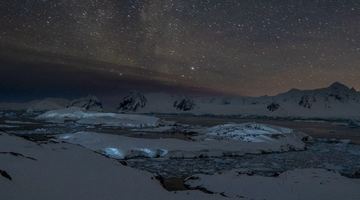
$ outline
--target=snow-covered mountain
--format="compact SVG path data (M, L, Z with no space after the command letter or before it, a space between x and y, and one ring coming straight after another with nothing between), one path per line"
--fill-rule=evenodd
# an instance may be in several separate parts
M214 115L228 115L255 116L278 117L305 118L320 118L324 119L333 118L341 118L360 120L360 92L343 84L336 82L326 88L311 90L303 90L293 89L285 93L274 96L250 97L238 97L191 95L180 95L164 93L150 93L132 92L124 97L118 99L116 105L110 106L109 104L107 111L126 113L152 113L175 114ZM49 98L44 100L20 104L0 104L0 110L14 110L45 111L70 107L78 107L85 110L96 111L102 111L103 105L99 99L90 95L89 97L73 100L73 101L54 99Z
M44 98L46 99L35 100L28 102L0 102L0 110L15 111L25 111L29 113L36 112L42 112L64 108L69 104L69 100L60 98Z
M280 117L325 118L360 118L360 92L357 92L354 88L350 88L343 84L336 82L328 87L314 90L303 90L293 89L285 93L274 96L250 97L215 97L173 95L160 93L147 93L143 94L137 93L133 93L126 97L120 104L122 105L126 102L131 102L128 104L137 109L122 109L123 112L152 113L183 113L196 114L225 115L259 116Z
M88 95L90 96L82 98L71 100L59 98L47 98L39 100L29 101L31 102L15 103L3 103L5 102L0 103L0 110L24 111L31 113L34 112L44 112L52 110L62 109L71 107L80 108L87 111L102 111L103 107L102 103L97 97Z
M68 108L73 107L81 108L88 111L101 111L103 110L103 106L101 101L95 96L93 96L89 95L89 96L82 98L76 99L70 102L67 106Z
M51 110L60 109L65 107L69 102L68 100L59 98L47 98L42 100L30 102L28 106L27 107L27 112L41 112Z

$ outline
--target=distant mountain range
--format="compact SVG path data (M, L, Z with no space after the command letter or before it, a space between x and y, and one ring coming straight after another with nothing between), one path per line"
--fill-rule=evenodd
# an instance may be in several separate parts
M125 98L119 105L118 110L122 112L153 113L182 113L220 115L266 116L271 117L289 117L312 118L355 118L360 117L360 93L353 88L350 88L343 84L336 82L326 88L311 90L303 90L293 89L285 93L274 96L250 97L204 97L171 95L155 93L143 94L134 92Z
M285 93L274 96L250 97L240 97L179 95L160 93L150 93L132 92L118 101L118 105L112 107L112 111L127 113L152 113L175 114L216 115L231 115L252 116L281 117L304 118L337 118L360 119L360 92L341 83L337 82L326 88L311 90L303 90L293 89ZM25 104L0 104L0 109L17 109L41 111L60 108L60 107L81 105L82 108L97 106L102 108L101 102L95 96L87 99L74 100L73 105L57 99L49 99L37 101L33 101Z

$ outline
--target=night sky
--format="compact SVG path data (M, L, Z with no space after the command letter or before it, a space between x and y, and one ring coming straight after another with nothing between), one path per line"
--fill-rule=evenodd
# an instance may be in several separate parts
M160 90L168 87L199 88L240 95L273 95L293 88L308 89L326 86L337 80L360 90L360 0L152 0L0 0L0 75L1 81L0 88L9 93L17 91L20 95L40 87L39 93L50 94L54 87L61 94L70 90L91 92L91 88L104 91L112 91L130 89L134 86Z

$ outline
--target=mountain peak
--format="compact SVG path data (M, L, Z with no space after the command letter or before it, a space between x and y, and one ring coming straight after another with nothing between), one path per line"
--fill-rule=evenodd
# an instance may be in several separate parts
M335 82L329 86L330 89L343 90L350 90L350 88L344 84L343 84L339 82Z

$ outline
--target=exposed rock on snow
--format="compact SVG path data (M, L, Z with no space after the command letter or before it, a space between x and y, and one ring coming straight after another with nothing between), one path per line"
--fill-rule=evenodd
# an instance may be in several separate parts
M178 110L183 111L189 111L193 110L196 104L195 104L193 100L187 97L175 101L173 106Z
M37 160L27 159L9 154L0 154L0 189L1 199L8 200L25 200L29 199L44 200L84 199L89 200L116 200L120 199L143 200L166 200L170 199L179 200L203 200L210 199L214 200L223 199L221 196L205 194L198 191L192 191L172 193L164 190L151 174L133 169L123 166L118 162L95 153L75 145L61 143L57 144L52 143L40 145L23 139L5 134L0 134L0 152L14 152L34 158Z
M85 111L79 108L73 108L62 109L60 110L49 111L36 117L36 119L41 120L52 122L62 123L66 121L75 121L76 123L90 125L96 125L111 126L131 128L153 127L158 126L159 122L159 118L150 116L125 114L107 113Z
M139 110L140 109L145 107L147 102L147 101L146 97L142 94L138 92L132 92L131 94L123 98L118 107L118 111L121 112L134 112Z
M10 175L5 171L0 169L0 175L7 179L11 181L12 179Z
M206 138L221 140L237 140L245 142L271 142L278 139L283 138L291 138L291 140L298 140L298 143L302 141L304 137L309 137L304 134L296 133L291 129L286 128L254 123L244 123L242 124L230 124L220 125L207 129Z
M257 199L278 200L287 199L308 200L312 199L335 200L343 199L350 200L358 200L360 197L360 180L347 178L335 173L320 169L298 169L300 170L289 171L279 175L278 177L269 177L242 175L234 171L212 176L208 175L199 175L188 180L187 183L191 188L199 188L199 187L217 194L222 194L230 199L236 198L247 199Z
M81 108L87 111L101 111L103 110L103 106L102 103L97 97L93 96L88 96L88 97L77 99L74 100L70 102L67 106L68 108L72 107L76 107Z
M312 104L316 102L316 98L315 97L311 97L307 95L303 95L305 96L302 96L300 102L299 100L299 105L305 108L311 109L312 105Z
M280 104L276 103L271 103L271 104L267 106L267 109L272 112L273 112L277 111L280 107Z

